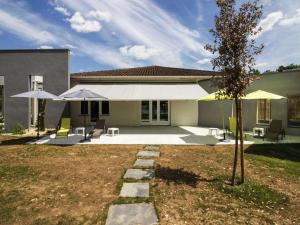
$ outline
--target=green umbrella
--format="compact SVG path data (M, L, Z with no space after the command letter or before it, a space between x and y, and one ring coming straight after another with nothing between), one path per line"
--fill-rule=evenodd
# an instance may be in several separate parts
M250 100L257 99L255 100L262 99L282 99L286 98L286 97L275 94L268 92L260 90L259 90L252 92L241 98L244 100Z

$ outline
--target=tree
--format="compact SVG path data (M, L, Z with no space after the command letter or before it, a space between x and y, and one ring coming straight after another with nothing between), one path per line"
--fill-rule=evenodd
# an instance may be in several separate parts
M300 65L294 64L293 63L287 66L284 66L282 65L278 67L276 71L279 72L284 72L282 71L287 70L300 69Z
M236 112L236 118L237 122L236 128L235 147L231 184L235 185L235 180L238 157L238 140L240 137L240 153L241 175L241 183L244 183L244 160L243 137L242 106L241 97L245 95L245 90L256 77L256 76L249 72L252 71L255 64L255 56L261 53L263 45L256 46L255 36L262 30L258 27L258 23L262 15L262 6L258 4L258 1L244 3L237 9L235 0L216 0L216 3L221 12L215 18L215 28L210 30L214 38L213 44L208 44L204 47L213 54L217 54L216 58L212 59L213 69L221 72L221 73L213 77L213 85L219 88L219 95L229 97L235 100Z

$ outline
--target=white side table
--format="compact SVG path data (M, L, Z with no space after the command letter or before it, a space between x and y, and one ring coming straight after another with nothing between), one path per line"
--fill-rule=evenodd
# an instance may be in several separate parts
M253 136L256 137L264 137L265 133L265 129L264 128L254 127L253 130Z
M213 135L214 131L215 132L215 136L219 135L219 129L217 128L209 128L209 135Z
M116 128L112 127L107 129L107 134L111 134L109 135L114 136L118 134L119 136L119 128Z
M80 134L83 135L85 134L85 127L76 127L75 130L75 134L80 135Z

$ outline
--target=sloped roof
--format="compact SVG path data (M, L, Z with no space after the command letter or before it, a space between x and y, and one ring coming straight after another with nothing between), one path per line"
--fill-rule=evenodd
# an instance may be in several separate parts
M71 76L73 78L95 77L100 76L138 76L142 77L155 76L159 77L160 76L212 76L218 74L217 72L202 70L191 69L179 68L166 67L158 66L149 66L145 67L140 67L121 69L110 70L96 71L86 72L72 73Z

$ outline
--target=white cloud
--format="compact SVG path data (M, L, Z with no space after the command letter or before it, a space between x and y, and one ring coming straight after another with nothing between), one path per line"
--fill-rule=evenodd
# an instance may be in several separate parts
M53 46L46 45L42 45L38 48L41 49L53 49Z
M58 0L72 11L80 11L84 15L88 15L90 11L95 11L100 10L110 12L112 16L110 21L109 26L105 26L106 32L99 33L102 40L104 39L107 43L113 46L121 46L127 43L137 43L151 48L160 49L160 57L152 57L149 59L150 63L171 66L193 66L195 62L191 60L191 56L198 58L212 56L209 52L204 49L204 45L200 40L201 36L199 32L184 25L174 15L163 9L153 1L122 1L116 0L104 1L84 0L80 1L64 0ZM115 32L119 35L112 37L111 32Z
M100 64L115 67L128 67L134 63L129 59L122 57L118 49L113 49L98 41L97 42L86 40L88 39L79 37L76 33L68 32L65 28L49 22L45 21L45 17L43 17L38 14L34 14L30 9L24 10L24 7L12 2L3 2L0 0L0 29L10 33L16 35L17 37L26 41L34 42L35 45L45 45L66 46L68 45L75 46L77 52L91 59Z
M58 12L66 16L70 16L71 15L69 11L65 8L61 6L55 6L54 9Z
M264 33L273 29L274 25L280 20L283 18L283 13L280 11L275 11L277 12L273 12L267 15L266 18L262 19L258 25L258 27L261 27L262 29L263 30L254 37L255 39Z
M98 32L100 31L102 27L100 23L98 21L94 20L88 20L83 17L80 12L75 12L71 18L67 20L70 22L71 26L71 28L78 32L87 33L94 32Z
M102 21L109 22L111 19L111 14L107 11L102 11L99 10L95 11L90 11L88 15L93 18L100 20L98 21Z
M260 62L262 63L258 63L255 65L256 66L254 67L259 69L260 68L264 68L268 66L270 64L266 62Z
M51 33L47 31L46 32L47 27L40 27L34 26L36 18L37 17L35 17L31 15L27 16L29 17L34 21L29 22L20 18L16 17L15 14L10 14L1 9L0 10L0 21L1 21L0 25L2 28L7 30L23 39L34 41L36 41L40 44L52 43L56 41L56 37Z
M205 64L209 64L211 60L210 58L203 58L205 59L198 60L197 63L201 65Z
M135 45L131 47L129 46L124 46L119 48L120 51L123 56L127 56L132 57L138 60L147 60L152 57L157 55L161 52L157 49L153 48L147 48L146 46L142 45Z
M281 20L279 24L283 26L290 26L300 24L300 8L296 10L296 14L294 16L288 17L282 20Z

